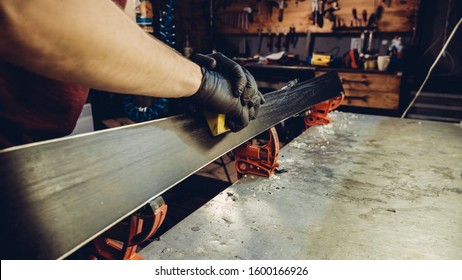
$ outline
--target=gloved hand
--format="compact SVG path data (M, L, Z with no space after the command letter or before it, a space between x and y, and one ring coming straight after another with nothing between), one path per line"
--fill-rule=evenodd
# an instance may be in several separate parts
M201 85L199 89L191 98L193 102L200 105L205 109L213 113L222 114L226 114L226 124L230 129L231 131L236 132L242 129L248 125L250 117L249 116L249 107L242 104L241 100L233 94L233 87L230 81L223 76L218 72L210 70L204 67L201 67L203 75Z
M220 73L232 82L234 96L241 98L243 106L247 106L249 109L249 115L250 119L254 119L257 117L261 103L263 105L265 101L263 96L259 91L255 80L248 70L241 66L239 64L220 53L214 53L209 55L195 54L191 59L198 64L210 70L216 71Z

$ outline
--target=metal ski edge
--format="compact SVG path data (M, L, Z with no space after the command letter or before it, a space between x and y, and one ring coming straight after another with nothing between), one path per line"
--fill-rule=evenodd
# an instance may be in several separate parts
M343 93L343 88L336 72L329 72L324 75L282 90L275 91L265 95L267 102L262 106L259 118L253 121L242 132L213 137L203 120L197 120L185 115L178 116L135 125L16 147L0 151L0 180L2 187L2 219L12 226L6 233L4 240L9 240L7 246L2 242L2 259L9 258L6 254L9 250L20 249L12 258L45 259L63 259L94 238L141 207L146 203L168 190L217 158L273 126L308 109L314 105ZM82 158L80 163L70 169L48 171L47 166L51 169L58 167L60 158L68 160L74 155L92 155L91 146L94 146L95 151L106 146L98 141L113 141L113 146L125 144L132 148L129 143L131 134L150 132L150 136L168 132L174 130L165 138L171 140L170 148L179 143L182 147L177 149L179 160L168 160L165 156L157 160L175 163L181 162L181 153L186 153L190 150L197 150L192 157L205 153L204 159L197 160L200 164L172 175L172 180L160 182L161 187L154 191L143 186L127 190L126 186L112 186L119 178L114 173L134 162L129 153L124 153L121 157L125 161L116 165L110 161L116 160L111 157L100 159L104 152L97 154L98 159ZM114 164L115 167L106 168L102 173L84 178L92 163L96 165L94 169ZM105 195L112 196L116 202L108 206L94 205L95 200L101 199L103 204ZM95 219L91 224L80 228L72 223L86 218ZM62 210L63 214L71 215L70 222L64 222L56 217ZM79 199L89 199L91 211L78 204ZM104 183L102 192L91 187L93 182ZM166 176L171 174L166 172L178 167L174 165L157 172ZM118 205L128 202L133 202L120 213ZM136 168L129 168L125 175L134 172L133 176L138 175ZM151 178L146 178L136 182L144 186ZM59 158L53 161L49 157L56 156L56 149L60 149ZM143 165L158 159L148 157L143 161ZM26 246L15 246L13 241L21 242L22 238ZM44 220L56 221L56 224L43 225ZM113 196L112 192L121 192L122 198ZM58 238L57 242L44 239L51 237ZM129 200L141 195L145 195L136 201ZM149 140L136 143L149 145ZM33 176L28 177L27 171L35 172ZM39 171L50 172L43 176ZM61 156L71 151L71 156ZM27 223L33 219L41 222ZM104 213L96 215L102 208ZM199 144L209 141L210 145ZM153 147L160 150L164 147ZM150 151L146 147L144 153ZM39 204L45 202L46 207ZM162 165L162 161L155 164ZM91 232L84 232L85 228ZM76 194L82 197L71 196ZM64 207L68 202L70 206ZM35 250L30 246L36 246Z

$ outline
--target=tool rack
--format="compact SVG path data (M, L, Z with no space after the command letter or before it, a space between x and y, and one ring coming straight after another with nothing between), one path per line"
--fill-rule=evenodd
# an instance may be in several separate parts
M297 33L305 33L309 31L315 33L344 32L359 32L372 28L381 32L411 32L415 27L415 22L419 4L419 0L372 0L304 1L259 1L214 1L214 14L215 26L218 33L229 34L256 34L260 32L267 33L288 33L290 27L294 27ZM313 6L317 1L320 11L324 5L323 23L319 24L319 20L313 23ZM368 26L368 22L372 14L376 14L379 6L383 8L381 19L377 22L377 26ZM332 10L336 20L330 20L326 12L334 6L334 2L338 2L338 10ZM356 8L356 19L352 12Z

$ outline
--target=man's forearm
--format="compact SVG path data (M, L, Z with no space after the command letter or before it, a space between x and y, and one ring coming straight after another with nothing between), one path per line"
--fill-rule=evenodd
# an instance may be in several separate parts
M189 96L196 92L200 86L202 74L200 68L161 42L147 35L114 4L109 0L68 0L64 1L44 0L25 1L4 0L0 2L0 58L13 64L54 79L108 91L152 96L173 97Z

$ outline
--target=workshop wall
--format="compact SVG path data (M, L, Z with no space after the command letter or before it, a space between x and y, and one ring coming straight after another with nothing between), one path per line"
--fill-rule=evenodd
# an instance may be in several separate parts
M186 34L189 34L189 43L194 51L208 53L215 49L231 56L246 55L251 56L258 52L258 28L262 29L262 54L270 53L267 43L269 25L274 33L277 27L295 25L298 41L295 47L290 47L290 52L299 55L301 62L307 58L306 30L310 29L314 35L312 51L317 52L325 52L330 51L331 55L342 54L350 49L351 38L360 38L361 30L341 30L333 33L331 22L326 20L323 29L313 25L311 19L311 1L291 0L287 1L282 22L278 22L278 9L274 6L271 20L268 20L268 1L249 1L237 0L233 1L213 0L213 26L210 25L211 0L184 0L175 2L176 49L183 53ZM462 1L451 0L433 1L403 0L339 0L340 11L334 12L347 25L351 25L353 7L357 9L358 17L362 16L362 12L365 8L370 18L371 12L377 11L376 5L382 5L384 9L382 18L378 24L378 29L372 42L372 48L379 54L385 53L391 40L395 34L399 34L403 39L409 60L413 61L411 70L417 75L413 83L415 87L420 83L425 71L434 60L443 43L443 37L447 38L448 34L457 21L462 15ZM462 36L460 32L454 37L454 41L448 48L448 55L443 57L428 85L433 90L440 90L442 84L446 84L444 91L450 91L459 90L461 86L462 70L459 66L462 59L457 51L462 41ZM244 12L244 7L251 7L254 12L254 23L250 24L247 31L237 28L235 23L230 23L230 19L237 16L232 13ZM413 32L416 27L417 35Z
M258 33L260 28L263 32L288 33L290 26L295 27L296 32L332 32L332 30L342 31L357 30L374 27L381 32L408 32L413 30L420 0L361 0L313 1L288 0L270 1L247 1L239 0L233 1L215 0L214 4L217 32L229 34ZM318 2L318 16L313 16L313 2ZM353 9L357 11L353 16Z
M184 48L186 44L186 38L188 38L188 42L190 46L195 52L208 53L213 49L213 44L214 40L213 35L210 31L210 4L209 0L184 0L180 1L175 1L175 21L174 19L175 27L176 48L180 53L184 53ZM162 3L158 9L161 14L163 8Z
M312 1L282 1L285 3L282 21L278 20L279 12L278 1L245 1L203 0L197 1L185 0L175 2L176 32L177 50L183 52L186 37L189 33L189 43L194 50L200 52L209 52L215 49L231 56L248 56L258 53L259 39L259 33L262 38L261 53L266 54L277 51L277 49L268 47L268 38L273 34L273 46L279 36L286 37L290 31L294 32L297 39L297 44L290 47L290 52L299 55L301 60L305 60L308 54L307 33L333 35L329 38L317 36L313 46L314 51L326 51L338 47L334 52L338 51L340 55L349 50L351 37L359 37L361 32L367 29L374 29L383 33L410 33L415 27L415 20L420 1L416 0L337 0L339 10L333 10L334 1L325 1L325 13L332 15L323 17L323 27L319 26L318 20L313 25ZM390 41L390 36L376 34L372 42L377 52L382 53L387 46L382 44L383 40ZM381 13L377 22L377 26L368 26L371 20L377 13ZM356 9L358 21L354 19L352 9ZM363 20L363 11L366 11L367 19ZM404 34L404 41L409 42L408 36ZM377 8L382 7L382 12ZM332 16L336 20L331 21Z

